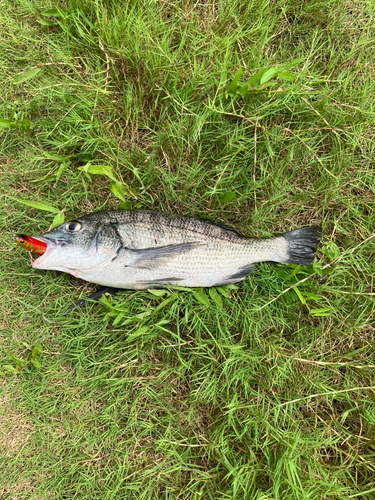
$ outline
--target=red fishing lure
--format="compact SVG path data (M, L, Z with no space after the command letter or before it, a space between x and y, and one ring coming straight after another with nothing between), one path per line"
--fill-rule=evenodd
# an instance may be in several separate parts
M43 255L47 248L47 244L39 240L23 234L18 234L14 236L14 240L18 246L28 251L39 255Z

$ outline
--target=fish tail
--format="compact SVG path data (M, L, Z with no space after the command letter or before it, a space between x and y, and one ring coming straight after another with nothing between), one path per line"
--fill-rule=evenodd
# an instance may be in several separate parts
M282 262L284 264L293 264L302 265L302 266L311 264L314 259L316 250L321 239L321 228L314 226L310 226L287 232L281 235L284 237L287 242L287 259Z

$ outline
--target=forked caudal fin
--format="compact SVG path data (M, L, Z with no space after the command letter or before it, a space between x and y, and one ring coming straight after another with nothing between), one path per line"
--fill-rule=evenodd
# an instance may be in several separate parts
M287 250L288 254L288 259L282 263L286 264L295 264L304 266L312 263L313 262L316 250L321 238L321 228L314 226L311 226L287 232L281 235L287 240L288 246Z

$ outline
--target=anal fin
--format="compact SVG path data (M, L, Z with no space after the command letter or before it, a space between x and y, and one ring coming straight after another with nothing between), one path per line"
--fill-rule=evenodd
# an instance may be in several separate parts
M167 278L161 278L149 280L144 280L136 281L136 283L153 284L164 284L172 282L181 281L185 278L169 277Z
M244 266L238 270L235 274L229 276L215 286L223 286L231 284L244 280L255 268L255 264L251 264Z

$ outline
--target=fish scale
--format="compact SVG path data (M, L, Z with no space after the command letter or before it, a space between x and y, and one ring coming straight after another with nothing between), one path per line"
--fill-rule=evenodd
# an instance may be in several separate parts
M46 251L31 264L36 269L53 269L69 273L84 280L110 287L140 289L171 285L194 287L206 287L235 283L246 278L257 262L270 261L287 264L294 263L304 265L311 263L321 235L319 228L312 226L294 230L272 238L261 239L244 237L231 227L210 221L146 210L122 210L91 213L64 224L34 239L47 245Z

